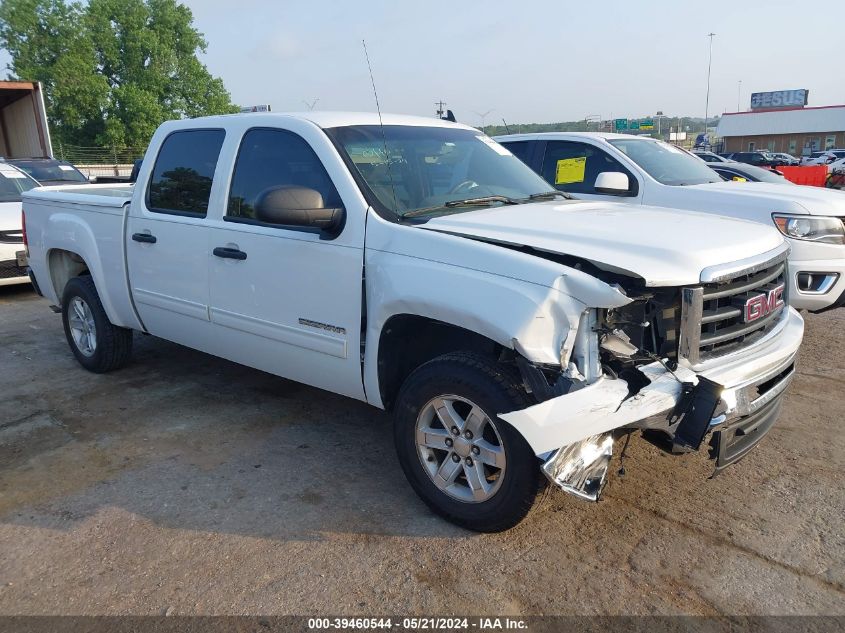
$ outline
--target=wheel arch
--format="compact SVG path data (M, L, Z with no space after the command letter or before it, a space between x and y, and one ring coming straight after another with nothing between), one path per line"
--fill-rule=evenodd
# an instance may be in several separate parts
M488 337L460 326L417 314L403 313L391 316L382 327L378 341L377 363L378 393L382 406L387 409L391 408L405 379L419 366L439 356L452 352L460 351L473 352L492 359L498 359L506 347Z

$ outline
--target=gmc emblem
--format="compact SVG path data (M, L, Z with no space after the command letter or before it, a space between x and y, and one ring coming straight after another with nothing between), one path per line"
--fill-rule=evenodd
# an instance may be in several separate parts
M784 305L783 293L786 286L782 283L767 293L755 296L747 300L744 305L744 323L752 322L770 314Z

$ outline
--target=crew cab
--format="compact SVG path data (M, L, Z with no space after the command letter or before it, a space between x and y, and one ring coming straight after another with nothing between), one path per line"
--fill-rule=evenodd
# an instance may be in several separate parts
M28 283L30 279L28 275L22 230L21 211L21 197L23 192L38 186L38 183L22 171L0 159L0 286Z
M703 162L684 150L654 139L629 135L594 133L543 133L498 137L499 141L522 159L557 189L587 200L623 201L633 205L649 205L731 216L777 227L787 238L791 247L789 284L791 305L816 312L845 305L845 197L839 192L808 186L785 187L777 183L755 182L725 182Z
M45 298L60 308L66 339L79 364L95 373L117 369L129 362L134 332L143 332L393 411L395 448L410 485L433 510L468 529L487 531L508 529L527 515L545 478L575 495L596 500L606 479L615 437L646 428L668 452L697 451L707 439L717 472L746 454L776 422L803 334L803 318L784 303L787 245L777 230L754 223L662 209L576 201L552 189L509 151L475 129L446 121L391 115L312 112L304 114L241 114L164 123L155 133L135 185L44 188L25 194L24 211L30 266Z

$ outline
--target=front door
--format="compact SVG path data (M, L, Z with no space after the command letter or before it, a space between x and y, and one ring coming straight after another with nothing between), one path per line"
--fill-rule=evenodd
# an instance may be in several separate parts
M587 200L602 200L618 202L640 202L642 195L635 176L618 161L602 149L591 144L577 141L547 141L540 174L543 178L557 189L570 193L577 198ZM603 194L595 190L595 183L599 174L604 172L621 172L628 176L631 187L632 195L626 196Z
M292 130L275 127L246 129L237 149L230 185L221 212L210 227L210 316L225 357L278 375L363 400L360 341L362 318L363 221L365 209L359 194L342 199L324 164L307 140ZM340 235L325 235L318 230L277 224L256 212L257 202L264 193L283 187L301 187L319 193L325 208L346 208L347 222ZM314 136L324 154L333 151L321 131ZM338 157L332 173L342 180L344 174Z

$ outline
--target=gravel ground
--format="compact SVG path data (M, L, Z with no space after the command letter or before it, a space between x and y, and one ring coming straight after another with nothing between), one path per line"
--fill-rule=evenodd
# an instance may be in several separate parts
M780 422L750 456L713 480L703 455L668 456L638 437L631 440L624 478L613 473L602 501L594 505L553 490L543 506L521 525L506 534L477 536L432 516L406 483L393 452L389 416L366 405L300 385L150 337L137 336L134 360L125 370L98 376L80 369L67 348L59 318L27 288L0 290L0 614L565 614L845 614L845 487L845 439L840 429L845 409L845 311L807 316L807 338Z

